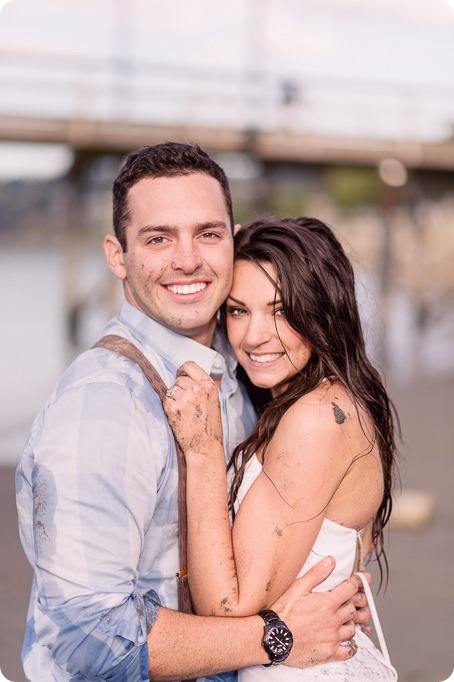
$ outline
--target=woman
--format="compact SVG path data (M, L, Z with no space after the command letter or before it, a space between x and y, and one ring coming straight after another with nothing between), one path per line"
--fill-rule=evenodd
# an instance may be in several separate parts
M267 398L253 434L235 451L229 464L229 500L235 522L230 526L221 424L216 385L195 363L185 363L165 406L171 425L185 453L187 464L188 541L188 573L193 600L197 613L242 616L264 609L324 554L336 557L336 569L319 589L327 590L362 568L365 548L374 547L378 557L382 552L383 529L389 519L395 450L393 417L388 397L377 372L367 358L355 294L354 274L350 263L332 229L317 219L301 218L254 222L236 234L233 285L223 313L229 340L250 383ZM240 670L239 681L324 679L357 681L398 679L382 643L383 655L358 627L355 636L358 652L352 659L298 670L280 665Z

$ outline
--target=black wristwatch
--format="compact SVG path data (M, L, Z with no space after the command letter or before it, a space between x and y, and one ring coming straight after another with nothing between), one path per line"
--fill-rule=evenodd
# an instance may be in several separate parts
M283 663L289 655L293 645L293 637L291 632L287 625L283 622L275 612L271 610L261 610L258 615L264 619L265 623L262 644L270 659L270 663L264 665L267 667Z

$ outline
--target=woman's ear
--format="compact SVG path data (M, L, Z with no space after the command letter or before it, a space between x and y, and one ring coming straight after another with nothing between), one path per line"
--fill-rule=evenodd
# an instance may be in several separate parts
M115 236L108 234L104 239L103 246L107 263L114 275L121 280L125 280L127 276L124 258L124 253L119 241Z
M242 226L240 225L242 224L235 224L233 232L234 236L238 233Z

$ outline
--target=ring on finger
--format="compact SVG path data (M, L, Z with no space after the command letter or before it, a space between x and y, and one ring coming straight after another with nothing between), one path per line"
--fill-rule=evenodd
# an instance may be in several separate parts
M353 637L351 639L343 641L340 645L342 646L349 647L351 651L352 655L352 656L356 654L358 647Z
M177 385L173 385L173 386L169 388L166 392L166 396L170 398L173 398L175 390L180 387Z

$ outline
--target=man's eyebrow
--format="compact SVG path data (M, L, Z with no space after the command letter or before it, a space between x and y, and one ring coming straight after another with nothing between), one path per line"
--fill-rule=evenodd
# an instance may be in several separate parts
M153 233L176 234L179 230L179 226L165 224L163 225L146 225L139 229L137 236L139 237L148 234ZM193 231L196 232L204 231L214 229L222 229L230 231L230 227L228 227L224 221L207 221L209 222L196 223L193 227Z
M137 236L140 236L151 233L172 233L176 232L177 228L173 226L167 225L146 225L139 229Z
M206 221L208 222L199 223L195 224L194 229L196 231L203 231L213 229L222 229L230 231L230 226L226 225L225 221Z
M245 303L235 298L230 294L229 294L227 298L227 300L231 300L238 305L245 307L247 307ZM281 299L278 299L274 300L273 298L273 300L267 303L266 305L270 307L274 307L277 305L283 304Z

